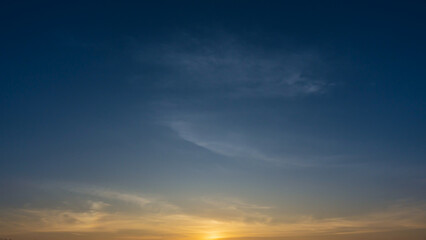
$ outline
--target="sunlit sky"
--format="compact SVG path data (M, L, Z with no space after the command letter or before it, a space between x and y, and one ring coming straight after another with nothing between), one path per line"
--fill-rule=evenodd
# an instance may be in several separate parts
M426 30L426 4L421 1L402 2L318 1L221 1L4 1L0 7L0 90L1 94L0 163L0 237L16 240L207 240L216 239L239 240L426 240Z

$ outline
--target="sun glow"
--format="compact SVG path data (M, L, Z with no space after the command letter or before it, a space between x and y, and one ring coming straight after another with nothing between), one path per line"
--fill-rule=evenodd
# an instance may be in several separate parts
M206 237L205 239L209 240L213 240L223 238L223 237L219 232L213 231L215 232L209 232Z

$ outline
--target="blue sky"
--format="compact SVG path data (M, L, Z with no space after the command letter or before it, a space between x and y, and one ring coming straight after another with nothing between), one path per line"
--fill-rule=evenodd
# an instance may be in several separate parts
M46 239L239 239L243 238L300 239L304 237L323 239L385 239L391 235L399 239L423 239L426 235L425 156L426 128L425 93L425 4L420 1L403 2L341 2L237 1L83 2L61 3L50 1L9 3L2 3L1 17L2 27L0 67L1 116L0 237L26 240L36 237Z

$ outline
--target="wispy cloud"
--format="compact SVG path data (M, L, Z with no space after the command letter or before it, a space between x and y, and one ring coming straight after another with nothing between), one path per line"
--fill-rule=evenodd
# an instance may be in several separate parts
M198 38L185 35L177 41L155 46L148 50L144 49L142 59L150 64L155 64L169 74L164 75L163 86L175 89L189 89L195 92L209 92L207 95L235 97L286 97L303 96L324 93L332 84L319 73L320 66L324 65L319 54L308 50L297 50L291 51L287 50L270 52L261 47L250 44L234 36L224 35L220 37Z
M251 137L236 132L231 129L225 130L216 127L204 132L199 130L199 123L195 121L188 116L187 116L180 120L165 121L165 124L178 134L178 136L184 140L217 154L227 157L239 160L263 162L280 166L310 167L316 165L311 161L305 160L288 156L278 156L267 153L257 146L255 146L247 139ZM207 121L205 125L210 126Z
M170 127L183 139L196 145L218 154L229 157L233 157L251 159L266 161L271 162L277 162L277 159L267 156L256 150L247 146L244 146L244 144L233 141L230 139L216 139L215 136L206 137L201 134L197 134L190 122L180 121L174 121L169 123Z
M118 192L104 189L96 188L84 187L79 186L75 187L71 187L67 189L76 192L86 194L99 197L108 199L117 200L134 204L136 204L142 207L147 205L148 204L153 202L152 200L145 197L139 196L141 195L122 193Z
M324 64L319 54L312 50L287 50L277 48L273 51L268 50L266 46L258 46L235 36L220 34L215 36L203 37L184 36L162 44L155 44L148 49L144 49L141 58L145 63L153 65L162 70L156 86L176 94L169 94L161 99L155 99L162 103L155 106L163 122L183 139L200 147L223 156L236 159L273 163L282 165L309 166L313 165L313 161L309 162L293 155L287 154L274 154L246 140L255 137L251 136L248 129L239 133L224 126L221 130L222 135L211 133L202 133L194 126L198 123L184 115L188 113L200 114L200 107L211 107L217 109L217 114L221 114L221 107L225 108L228 101L233 101L236 107L244 110L251 111L243 102L254 98L264 105L268 105L268 99L275 98L284 99L317 95L327 92L333 84L324 77L320 70ZM217 124L208 120L203 122L206 128ZM240 121L239 116L232 116L236 121Z

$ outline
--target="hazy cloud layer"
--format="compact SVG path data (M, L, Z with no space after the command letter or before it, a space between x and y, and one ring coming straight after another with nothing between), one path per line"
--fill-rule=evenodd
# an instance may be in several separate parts
M220 198L202 197L194 199L188 199L185 204L178 204L152 197L148 198L136 193L120 192L93 187L75 186L71 188L68 187L60 191L69 191L74 194L80 194L79 201L48 208L32 208L26 207L2 210L1 214L0 231L13 236L19 236L23 234L52 233L66 233L84 234L94 234L111 233L116 239L137 238L183 239L194 238L207 239L237 237L266 237L293 236L323 234L352 234L395 230L422 229L426 228L426 206L420 203L401 201L382 210L359 216L327 218L318 218L302 215L284 216L274 213L274 207L248 203L235 198ZM122 206L127 205L133 205L131 209ZM81 205L76 209L75 204Z

